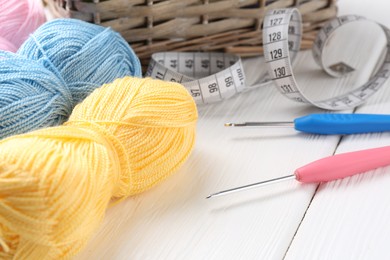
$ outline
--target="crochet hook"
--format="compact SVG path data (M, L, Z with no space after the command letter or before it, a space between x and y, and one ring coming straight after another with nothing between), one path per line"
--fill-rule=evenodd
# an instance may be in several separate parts
M390 115L376 114L332 114L311 114L297 118L292 122L255 122L233 123L228 123L224 126L235 127L245 127L249 126L260 127L293 127L298 131L315 134L331 135L334 134L354 134L390 131Z
M294 174L269 180L246 185L226 190L225 190L212 194L205 198L210 198L229 194L255 188L274 183L287 180L295 179L300 182L305 183L315 183L326 182L344 178L378 168L390 165L390 146L384 146L386 147L375 148L346 153L339 154L327 157L317 160L295 170Z

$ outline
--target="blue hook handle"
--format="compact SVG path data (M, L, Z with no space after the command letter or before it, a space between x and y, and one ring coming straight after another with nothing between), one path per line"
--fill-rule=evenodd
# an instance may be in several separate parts
M390 131L390 115L366 114L312 114L305 116L294 119L295 128L296 130L308 133L329 135L336 134L355 134L362 133L381 132Z

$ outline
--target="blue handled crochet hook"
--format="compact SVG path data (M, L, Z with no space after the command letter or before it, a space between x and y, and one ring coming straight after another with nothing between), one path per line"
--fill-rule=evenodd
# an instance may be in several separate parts
M357 134L362 133L383 132L390 131L390 115L372 114L311 114L297 118L292 122L255 122L233 123L228 123L224 126L241 127L245 127L249 126L258 127L293 127L298 131L315 134L331 135L335 134Z

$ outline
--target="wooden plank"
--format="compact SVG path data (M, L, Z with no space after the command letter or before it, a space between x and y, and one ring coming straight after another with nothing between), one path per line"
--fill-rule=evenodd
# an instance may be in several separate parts
M321 185L316 194L287 255L286 259L390 259L390 254L388 244L390 233L390 194L389 190L390 182L390 166L361 175ZM344 137L337 149L337 153L359 150L390 145L390 133L380 133ZM385 88L367 104L356 111L360 113L371 113L388 114L390 110L390 84L386 84Z

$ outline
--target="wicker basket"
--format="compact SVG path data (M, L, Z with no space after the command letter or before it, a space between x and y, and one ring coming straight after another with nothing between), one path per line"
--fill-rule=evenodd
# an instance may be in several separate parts
M110 27L119 32L130 44L145 65L152 53L162 51L222 51L239 54L243 57L253 56L262 54L261 25L265 11L269 9L297 6L302 14L304 23L304 34L301 48L309 48L314 40L316 32L325 21L336 16L337 11L335 0L187 0L69 0L45 0L54 17L71 17Z

